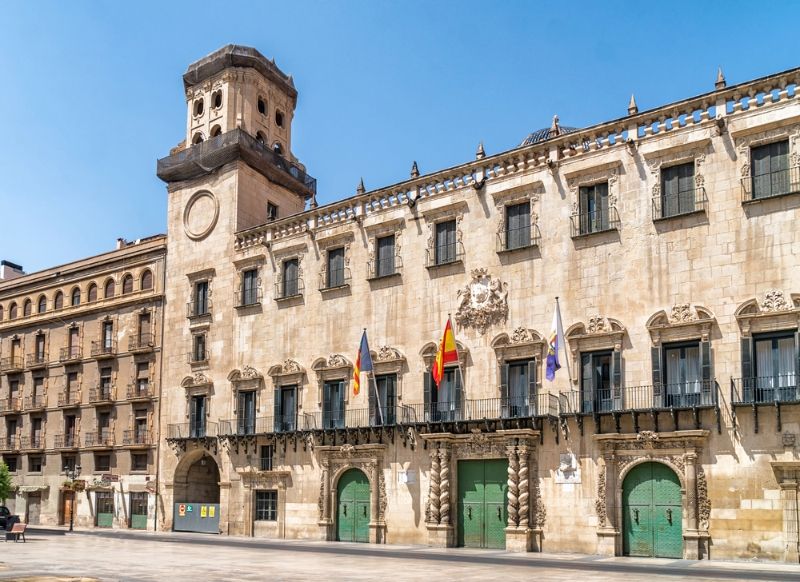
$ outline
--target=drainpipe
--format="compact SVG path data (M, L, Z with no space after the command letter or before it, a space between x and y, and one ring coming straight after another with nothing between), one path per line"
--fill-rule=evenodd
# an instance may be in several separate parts
M160 466L161 438L162 434L161 427L161 412L163 393L162 386L164 362L164 346L166 307L166 284L167 262L167 252L165 251L163 263L162 284L161 321L160 340L159 384L158 399L158 409L156 429L157 440L156 445L156 464L155 481L154 506L154 532L158 530L158 507L160 480Z

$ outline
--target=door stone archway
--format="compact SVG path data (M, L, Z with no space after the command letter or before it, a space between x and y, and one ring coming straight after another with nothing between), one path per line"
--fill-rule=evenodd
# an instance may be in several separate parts
M628 556L674 558L683 557L681 483L675 472L663 463L649 461L635 465L625 476L622 486L622 532L623 554Z
M176 467L173 488L175 502L206 503L220 503L220 472L219 467L214 457L208 454L203 450L196 450L186 455Z
M352 468L342 473L337 482L336 541L343 541L369 543L369 527L371 511L371 505L370 500L371 496L369 479L360 469Z

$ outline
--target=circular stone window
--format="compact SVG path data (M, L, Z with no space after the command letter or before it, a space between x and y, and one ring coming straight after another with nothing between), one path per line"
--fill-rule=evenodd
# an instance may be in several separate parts
M185 234L193 240L200 240L209 235L214 228L218 218L219 210L219 205L217 200L214 195L207 191L199 191L192 195L185 208L183 218Z

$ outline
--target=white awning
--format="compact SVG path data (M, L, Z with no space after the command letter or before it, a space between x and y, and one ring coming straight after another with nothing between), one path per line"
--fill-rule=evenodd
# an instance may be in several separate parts
M36 492L45 491L49 489L49 485L20 485L16 488L19 493L29 493Z

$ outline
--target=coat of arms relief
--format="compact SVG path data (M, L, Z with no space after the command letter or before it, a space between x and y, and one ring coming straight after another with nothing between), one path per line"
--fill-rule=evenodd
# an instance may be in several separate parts
M456 322L463 327L472 327L482 334L492 325L506 321L508 313L507 297L508 293L508 284L490 276L486 268L473 269L471 273L472 278L471 282L458 291L459 305L456 315Z

